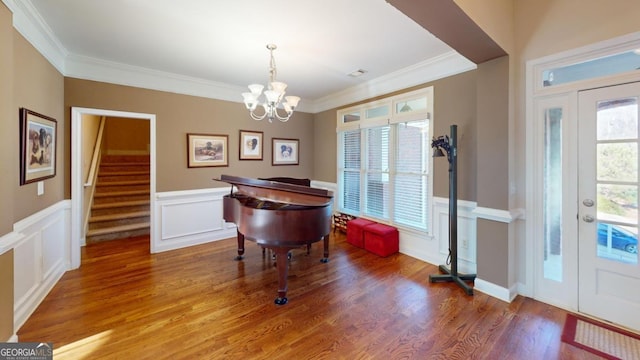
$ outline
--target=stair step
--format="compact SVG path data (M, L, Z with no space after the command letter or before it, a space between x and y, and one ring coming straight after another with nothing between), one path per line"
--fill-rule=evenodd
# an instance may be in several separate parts
M101 166L109 167L118 166L131 166L148 167L150 166L150 162L108 162L102 161L100 165Z
M149 155L104 155L101 161L95 186L94 201L91 210L86 237L87 244L92 243L149 234L150 230L150 165Z
M98 179L102 176L120 176L141 175L147 175L151 174L149 170L144 170L134 169L136 170L124 171L126 170L108 171L100 171L98 175Z
M116 191L106 192L96 193L94 194L94 198L114 197L121 196L145 195L149 195L149 190L129 190L127 191Z
M100 209L113 208L132 206L146 205L150 205L150 200L134 200L132 201L128 201L116 202L100 204L95 204L92 206L92 210Z
M139 223L123 225L105 228L93 229L88 230L86 236L88 237L95 236L104 235L112 233L123 232L139 230L151 227L149 222L145 222L143 223Z
M91 223L96 222L107 221L120 220L134 218L139 217L150 216L150 211L137 211L135 212L115 213L111 214L98 216L94 216L90 217L89 222Z
M120 186L135 185L146 185L150 184L150 180L133 180L111 181L101 181L99 180L96 184L97 187L104 186L112 186L116 185Z

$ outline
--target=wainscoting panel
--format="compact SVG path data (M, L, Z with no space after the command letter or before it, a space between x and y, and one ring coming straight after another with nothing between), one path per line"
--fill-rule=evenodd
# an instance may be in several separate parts
M464 201L458 200L457 216L458 267L459 271L465 273L476 273L477 266L476 255L476 246L477 242L476 229L476 216L473 212L476 206L475 202ZM439 244L438 248L440 255L448 256L449 252L449 199L434 197L434 210L433 233Z
M19 329L70 266L70 201L66 200L61 202L24 219L14 225L14 231L18 240L14 242L14 330Z
M155 239L152 243L152 252L161 252L223 239L236 236L235 225L224 221L222 196L229 194L229 187L197 190L156 193L155 207L156 206L154 226L156 230Z

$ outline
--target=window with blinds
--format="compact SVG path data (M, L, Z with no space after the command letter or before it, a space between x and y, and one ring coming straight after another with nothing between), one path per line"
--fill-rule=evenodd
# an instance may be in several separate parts
M390 189L389 164L389 138L390 126L380 127L370 128L366 130L367 165L365 169L365 184L366 190L364 214L376 218L387 219L389 215L388 207Z
M339 206L343 212L354 214L360 213L360 173L361 155L360 151L361 145L361 135L359 130L354 131L347 131L340 133L341 155L342 160L339 166L339 172L338 181L340 192L340 201Z
M425 231L429 231L431 198L430 119L432 111L433 88L428 88L417 91L342 110L338 114L338 190L336 197L339 211L357 216L369 218L402 227ZM352 114L365 114L362 118Z
M427 223L428 213L427 200L429 196L428 185L428 179L430 164L430 159L429 125L428 120L420 120L397 124L396 158L396 167L394 187L394 207L393 222L421 229Z

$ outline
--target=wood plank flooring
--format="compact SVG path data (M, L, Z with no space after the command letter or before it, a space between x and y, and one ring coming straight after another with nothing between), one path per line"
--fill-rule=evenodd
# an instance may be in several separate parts
M436 267L402 254L381 258L346 243L344 235L337 233L330 240L330 263L321 263L322 245L315 243L309 256L304 250L294 250L289 272L289 304L276 306L277 272L269 256L264 256L256 244L248 242L244 261L235 261L236 241L232 239L151 255L148 236L93 244L82 249L82 267L66 273L18 333L20 342L53 342L55 360L76 359L593 359L597 357L560 341L566 311L520 296L509 304L478 292L469 297L453 283L430 284L427 276L438 271Z

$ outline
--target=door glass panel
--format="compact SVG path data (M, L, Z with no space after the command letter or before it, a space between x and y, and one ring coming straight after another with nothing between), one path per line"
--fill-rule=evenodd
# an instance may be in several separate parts
M544 277L551 280L562 281L562 167L562 108L553 108L545 110L545 145L544 150L545 154L544 169L544 234L545 238L544 245Z
M637 264L638 222L638 98L626 98L598 102L597 111L597 180L597 256L606 259L628 263Z
M598 181L637 182L638 166L638 154L637 143L624 142L626 143L601 143L597 144L597 171Z
M636 139L638 132L638 120L636 115L638 108L638 98L629 98L603 101L598 103L597 136L597 140L613 140Z
M638 70L640 67L640 54L635 50L631 50L608 56L543 71L542 78L544 88L545 87L587 79L589 79Z

